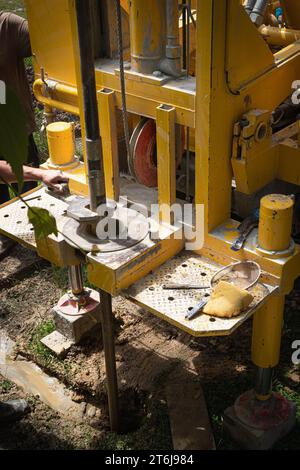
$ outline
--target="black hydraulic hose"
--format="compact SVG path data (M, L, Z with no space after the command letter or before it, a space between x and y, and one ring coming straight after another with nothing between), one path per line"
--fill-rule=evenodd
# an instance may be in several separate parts
M187 32L186 34L187 28L187 9L185 4L185 0L183 0L182 3L182 40L183 60L183 69L186 70L187 68L187 40L186 42L187 36Z
M133 174L131 168L131 160L130 137L127 109L126 98L125 74L124 71L123 45L122 26L122 17L120 0L115 0L116 11L117 23L117 28L118 50L119 57L120 79L121 90L122 104L122 114L124 130L125 140L126 146L128 167L131 174Z

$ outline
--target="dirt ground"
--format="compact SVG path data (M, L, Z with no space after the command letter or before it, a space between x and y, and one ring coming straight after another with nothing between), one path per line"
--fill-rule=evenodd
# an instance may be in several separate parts
M253 386L253 367L250 360L251 321L247 322L229 337L195 339L160 320L120 297L114 298L117 367L120 390L123 434L118 436L108 432L108 420L106 404L104 360L100 328L96 329L93 336L78 346L73 346L64 360L56 359L38 340L53 330L51 308L67 288L66 272L48 265L24 248L15 247L10 257L1 262L0 303L0 326L17 344L17 354L35 362L50 375L56 377L72 391L75 402L98 407L101 411L100 418L91 420L90 425L75 423L59 416L34 397L29 397L32 409L28 417L4 433L0 431L0 447L15 448L55 448L166 449L172 448L168 417L164 394L165 383L175 374L179 375L182 379L200 381L204 390L218 449L235 449L234 445L223 432L222 413L240 393ZM289 437L277 444L278 449L300 449L300 385L299 370L291 362L291 343L300 336L300 291L296 290L287 300L281 364L276 373L275 388L298 403L298 424ZM15 386L0 378L0 400L23 395ZM22 259L22 270L20 266L18 259Z

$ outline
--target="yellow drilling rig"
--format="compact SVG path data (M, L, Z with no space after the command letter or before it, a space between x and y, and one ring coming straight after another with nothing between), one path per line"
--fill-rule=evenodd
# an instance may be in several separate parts
M61 300L59 307L81 312L82 292L86 295L85 306L92 311L100 296L107 374L111 429L118 430L118 396L112 321L111 296L122 295L165 321L195 337L229 335L247 320L253 317L252 360L257 370L254 389L242 395L225 414L225 424L234 438L251 446L269 447L280 437L290 431L295 421L295 405L272 391L272 372L279 360L285 296L290 293L300 273L300 251L291 231L297 232L297 199L300 177L299 114L300 58L300 6L298 0L183 0L42 0L25 0L29 24L35 74L33 89L37 101L43 105L49 146L49 159L42 167L60 169L69 176L69 194L59 197L43 188L37 188L23 198L34 199L34 205L48 209L56 218L59 235L37 240L19 198L0 207L0 228L2 233L35 250L56 266L68 266L73 298ZM222 268L240 262L254 262L260 268L260 278L254 287L252 303L237 316L228 319L202 314L199 304L199 289L164 289L166 283L183 283L187 278L210 292L211 278ZM76 155L73 124L55 120L56 109L79 117L82 136L83 159ZM112 220L118 232L116 237L101 238L98 226L107 227ZM89 282L99 291L86 293L82 279L82 264L86 264ZM119 237L134 222L135 236Z

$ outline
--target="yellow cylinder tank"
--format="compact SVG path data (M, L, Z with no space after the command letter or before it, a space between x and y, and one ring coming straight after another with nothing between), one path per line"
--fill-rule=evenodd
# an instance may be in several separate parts
M288 250L291 244L291 237L294 201L293 197L280 194L273 194L265 196L261 199L260 208L260 215L258 235L258 244L261 249L272 252L274 251L281 252Z
M63 122L55 122L48 125L46 129L47 131L47 138L49 150L49 154L50 158L49 165L54 167L59 166L65 166L72 165L75 159L74 128L73 123Z

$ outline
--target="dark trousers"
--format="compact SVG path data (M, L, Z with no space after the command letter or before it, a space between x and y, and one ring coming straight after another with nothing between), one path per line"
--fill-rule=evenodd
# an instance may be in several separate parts
M37 148L32 134L30 134L28 138L28 148L27 165L34 167L38 167L40 163L39 158L38 150ZM0 184L0 204L7 202L10 198L8 187L4 184ZM37 183L35 182L26 182L23 184L22 193L26 192L36 187ZM18 192L18 185L14 184L12 185Z

